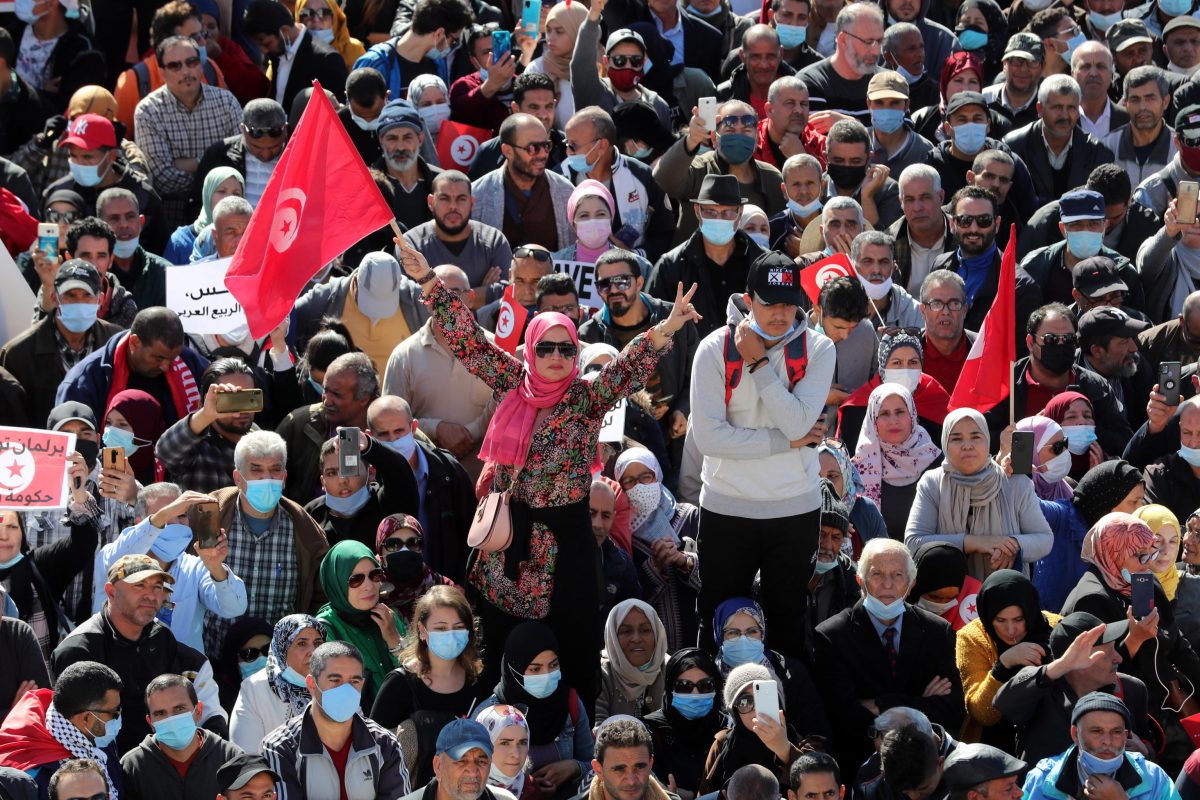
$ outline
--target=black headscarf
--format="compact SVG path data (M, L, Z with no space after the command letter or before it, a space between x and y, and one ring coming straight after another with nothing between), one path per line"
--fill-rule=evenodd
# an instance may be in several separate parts
M1080 479L1073 492L1073 505L1081 513L1088 528L1092 527L1106 514L1111 512L1143 479L1142 472L1123 459L1105 461L1092 468Z
M1004 653L1010 646L997 636L993 624L994 618L1004 609L1013 606L1019 607L1025 620L1026 630L1024 641L1039 644L1049 653L1048 642L1050 627L1041 609L1038 592L1030 580L1021 573L1010 568L993 572L984 582L977 596L977 603L979 618L986 632L1000 654Z
M216 679L222 695L222 702L228 697L231 702L235 700L242 681L237 653L252 638L257 635L264 635L270 639L273 634L273 626L264 619L250 616L242 616L233 621L227 631L220 648L219 657L214 665Z
M553 693L545 698L538 699L524 690L523 679L526 668L541 652L548 651L559 652L559 645L551 628L540 621L527 621L516 626L506 639L501 665L501 678L494 690L500 703L523 706L526 710L526 718L530 728L530 745L537 746L553 742L561 732L568 712L568 687L562 679Z
M54 545L47 545L35 552L29 544L24 513L13 512L0 512L0 518L6 513L15 514L21 534L20 552L23 557L15 564L7 568L0 569L0 581L9 580L8 593L19 610L21 619L28 622L35 607L33 595L37 595L48 631L48 650L52 651L59 643L60 629L59 606L57 596L35 563L39 554L54 553Z
M721 707L721 674L713 658L698 648L690 647L679 650L670 657L664 669L664 682L665 690L662 708L649 715L647 723L653 718L665 720L677 740L690 750L706 750L710 746L714 736L721 728L724 722ZM692 668L699 668L714 680L716 693L712 710L704 717L694 720L686 718L673 707L671 702L673 686L681 674Z
M1008 22L1001 7L993 0L965 0L959 7L954 28L956 36L959 28L957 21L965 9L976 8L981 11L988 23L987 42L983 50L976 52L985 61L985 74L984 85L990 83L992 77L998 73L1002 66L1001 58L1008 39Z
M967 561L965 553L959 548L944 542L931 542L920 547L913 556L917 567L917 576L914 585L907 598L910 603L915 603L922 595L951 586L956 586L961 590L967 575Z

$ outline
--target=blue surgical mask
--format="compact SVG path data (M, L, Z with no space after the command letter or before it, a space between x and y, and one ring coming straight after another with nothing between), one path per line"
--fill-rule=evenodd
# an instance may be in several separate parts
M254 509L260 513L265 514L273 512L278 504L282 496L283 480L261 479L245 481L247 485L244 493L247 500Z
M176 750L181 750L187 747L195 738L198 727L193 717L194 712L188 711L165 718L153 724L155 740L166 747Z
M322 692L320 700L320 705L325 714L335 722L342 723L349 721L359 709L361 704L361 693L351 683L346 683Z
M113 249L113 254L116 258L123 259L131 258L136 252L139 246L139 236L128 240L116 240Z
M1124 757L1123 752L1111 758L1105 759L1089 753L1080 746L1079 751L1079 761L1085 772L1092 775L1105 775L1115 773L1123 763Z
M24 553L19 552L11 559L4 562L0 562L0 569L8 569L16 565L24 559Z
M1073 255L1079 259L1089 258L1099 254L1103 241L1103 233L1098 231L1066 231L1067 245Z
M156 539L151 548L151 553L168 564L174 563L185 552L193 537L192 530L186 525L179 523L168 523Z
M768 235L763 233L747 232L748 237L766 251L770 247Z
M957 38L962 49L968 51L972 51L982 49L987 43L988 38L986 33L975 29L968 28L957 33Z
M524 675L522 678L525 691L535 698L542 699L546 698L555 692L561 679L561 670L555 670L547 673L528 675Z
M725 640L720 647L721 660L730 667L734 667L749 663L758 663L762 661L765 650L764 642L760 639L755 639L744 635L730 640Z
M42 15L36 15L33 10L36 5L36 0L16 0L15 5L14 12L18 19L28 24L34 24Z
M710 714L714 705L715 692L703 693L681 693L671 692L671 706L681 714L685 719L692 720L700 719Z
M239 662L239 671L242 679L244 680L266 668L268 661L266 656L259 655L259 657L250 662Z
M67 303L59 305L59 319L67 330L73 333L83 333L91 329L97 320L99 305L95 303Z
M96 748L103 749L116 740L122 728L122 718L118 716L114 719L104 720L104 726L105 730L104 734L95 737L94 742Z
M834 569L838 564L838 560L835 556L835 559L827 562L819 560L819 559L814 562L814 570L816 574L824 574Z
M974 155L984 147L988 126L984 123L964 123L952 128L953 142L962 153L969 155Z
M904 125L905 111L902 109L872 109L870 113L872 127L877 130L885 134L890 134L900 129Z
M1095 29L1101 32L1105 32L1114 24L1120 21L1123 17L1123 13L1119 12L1112 14L1103 14L1093 11L1089 11L1087 16L1089 21Z
M911 85L918 81L923 77L924 73L914 74L905 69L902 65L897 64L895 68L898 73L903 77L909 85Z
M288 683L297 687L304 688L307 686L305 678L296 671L289 665L280 673L282 678Z
M781 46L785 49L793 49L805 43L807 28L806 26L799 26L776 23L776 30L780 40Z
M440 61L445 59L450 55L452 48L448 46L440 49L435 47L430 49L426 54L426 58L435 61Z
M1179 456L1189 464L1194 467L1200 467L1200 449L1181 445L1178 451Z
M823 204L819 196L815 199L807 204L802 204L790 198L787 199L787 207L794 215L800 218L807 217L818 212L822 209Z
M126 456L130 456L140 448L140 445L135 444L135 437L133 433L111 425L106 427L102 436L102 442L107 447L118 447L123 448Z
M369 131L373 132L377 130L379 123L379 118L374 119L369 121L351 111L349 115L358 128L364 131Z
M326 29L310 30L310 32L314 37L314 38L327 44L332 44L334 37L334 30L330 28Z
M757 142L754 135L747 133L729 133L718 136L718 147L721 156L732 165L738 165L746 163L752 158Z
M74 181L84 187L95 187L101 182L102 176L98 165L84 165L68 160L69 171Z
M417 446L414 433L411 430L409 433L385 444L392 449L403 456L406 460L411 458L415 452Z
M886 604L873 596L867 594L864 599L864 607L867 612L880 621L892 620L899 617L905 610L905 598L902 596L891 603Z
M1074 51L1081 45L1088 41L1082 31L1080 32L1065 42L1067 49L1065 53L1061 54L1061 58L1068 64L1070 64Z
M588 162L588 157L595 149L599 143L598 139L586 153L576 153L567 157L566 161L570 170L577 173L586 173L590 170L590 166Z
M1127 568L1121 568L1120 574L1123 580L1127 583L1131 583L1132 578L1131 573Z
M633 158L640 160L647 160L653 153L653 149L650 147L644 147L636 150L632 155Z
M479 72L481 82L486 82L488 78L489 72L487 69L480 67Z
M310 386L316 393L318 397L322 397L324 393L324 388L322 384L317 382L313 378L309 377L307 380Z
M722 246L728 244L733 238L736 231L735 223L730 220L701 218L699 228L703 238L715 246Z
M326 493L326 504L330 511L334 512L344 517L352 516L364 507L370 498L369 485L365 483L362 487L347 497L341 497Z
M457 659L466 648L470 634L468 630L428 631L428 645L431 652L436 656L444 660L451 661Z
M1091 444L1097 440L1094 425L1071 425L1062 427L1063 434L1068 443L1068 449L1074 455L1082 455L1087 452Z
M1182 15L1190 11L1192 4L1192 0L1158 0L1158 8L1165 14L1172 17Z
M792 334L796 329L796 323L792 324L788 331L780 336L773 336L760 327L756 321L752 317L748 319L750 329L762 338L768 341L774 341L780 339L786 338Z

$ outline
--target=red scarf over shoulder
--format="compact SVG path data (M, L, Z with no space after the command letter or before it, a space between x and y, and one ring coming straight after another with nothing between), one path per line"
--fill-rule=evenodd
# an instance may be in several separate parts
M176 413L176 418L180 419L188 414L200 409L202 400L197 381L181 356L176 356L167 371L166 375ZM116 346L114 353L113 372L110 390L105 403L106 410L110 405L115 395L127 388L128 378L128 347L129 335L127 332Z

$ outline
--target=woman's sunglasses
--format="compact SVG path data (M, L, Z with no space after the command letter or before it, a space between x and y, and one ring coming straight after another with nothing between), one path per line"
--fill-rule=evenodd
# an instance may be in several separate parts
M397 552L404 549L415 552L419 552L423 550L423 540L419 537L405 540L398 537L394 537L385 540L382 545L382 548L385 553Z
M572 359L576 358L578 351L578 347L574 344L570 342L549 342L543 341L536 344L534 349L537 356L543 358L548 358L556 351L563 357L567 359Z
M1069 443L1064 439L1047 445L1055 456L1061 455L1068 447Z
M261 647L256 648L252 647L239 649L237 654L238 658L241 662L249 663L255 660L259 657L268 657L271 647L270 643Z
M684 679L679 679L674 682L674 692L679 694L694 693L710 693L715 692L715 681L711 678L704 678L694 682Z
M387 576L385 570L380 568L376 568L367 573L356 573L351 575L348 581L349 588L360 588L367 579L377 584L385 582Z
M748 693L738 697L733 704L734 710L740 713L745 713L755 709L755 703L753 694Z

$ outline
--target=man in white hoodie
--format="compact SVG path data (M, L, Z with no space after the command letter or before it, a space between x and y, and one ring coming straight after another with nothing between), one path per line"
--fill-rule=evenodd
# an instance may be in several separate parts
M793 623L806 613L806 595L801 587L808 585L819 540L820 495L818 457L812 446L821 436L815 431L833 378L836 356L831 340L808 328L804 317L797 314L801 296L799 267L788 257L770 251L755 260L748 271L746 294L731 294L727 308L728 324L705 337L698 346L692 373L692 432L703 459L699 537L707 559L701 564L700 630L709 631L715 606L729 598L750 595L754 575L761 570L761 598L767 618L781 624L771 627L771 648L800 657L804 647L803 626Z

